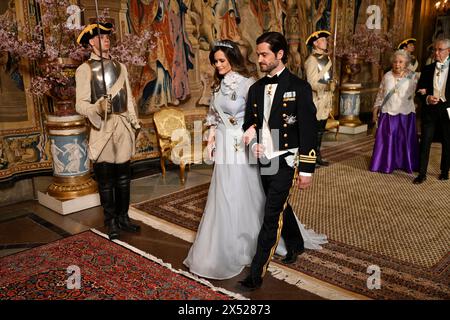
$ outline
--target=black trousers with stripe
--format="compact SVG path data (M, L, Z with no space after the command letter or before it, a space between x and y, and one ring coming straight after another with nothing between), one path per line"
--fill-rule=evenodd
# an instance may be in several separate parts
M440 167L441 173L448 173L450 169L450 120L446 108L449 105L441 102L434 106L424 106L424 108L431 108L426 112L422 112L421 131L419 171L419 174L426 175L428 166L431 147L436 130L442 135L442 150Z
M279 161L279 168L276 174L270 175L261 175L262 182L266 198L264 217L263 224L259 233L256 253L252 261L251 268L251 277L255 280L259 280L264 276L269 263L277 247L280 235L282 236L286 244L287 250L299 250L303 248L303 240L291 206L288 203L283 212L283 209L288 197L294 174L294 169L288 166L282 155Z

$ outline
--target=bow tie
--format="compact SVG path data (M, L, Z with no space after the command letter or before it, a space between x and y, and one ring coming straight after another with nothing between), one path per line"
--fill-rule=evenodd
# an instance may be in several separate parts
M277 75L276 75L272 77L265 76L262 80L265 85L272 84L277 84L279 79Z
M440 62L436 62L436 68L443 70L443 69L447 68L449 63L448 62L450 61L448 58L446 61L442 63Z

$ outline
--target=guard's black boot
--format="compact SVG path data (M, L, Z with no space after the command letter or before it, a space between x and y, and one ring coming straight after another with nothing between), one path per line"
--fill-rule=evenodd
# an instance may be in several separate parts
M321 153L320 149L321 149L322 140L324 132L323 131L319 131L318 133L317 140L317 147L316 156L317 154L316 165L317 167L324 166L328 166L329 164L329 162L325 160L321 157Z
M115 175L114 164L103 162L99 163L94 163L94 171L98 187L100 198L101 204L104 210L104 217L105 225L108 230L108 235L111 240L115 239L119 236L119 232L117 226L115 209L114 198L114 180Z
M108 231L108 236L110 240L113 240L118 238L120 234L118 227L118 226L115 219L112 219L105 223L107 227Z
M116 198L116 213L118 218L117 222L119 229L129 232L135 233L140 231L140 226L132 223L129 218L128 214L128 210L130 201L130 190L131 174L130 161L120 164L116 164L116 186L115 190Z

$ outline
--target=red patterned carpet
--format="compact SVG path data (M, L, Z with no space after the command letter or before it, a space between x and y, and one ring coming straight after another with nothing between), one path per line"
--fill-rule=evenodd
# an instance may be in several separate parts
M173 272L167 268L160 265L94 233L87 231L55 242L0 259L0 300L10 299L15 300L115 300L213 300L226 300L231 298L195 281ZM66 269L70 266L79 266L81 276L81 289L67 289L67 281L69 276Z

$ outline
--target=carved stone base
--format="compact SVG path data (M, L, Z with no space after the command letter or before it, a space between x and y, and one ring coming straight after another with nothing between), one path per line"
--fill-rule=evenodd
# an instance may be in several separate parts
M100 198L98 193L92 193L87 195L81 196L71 200L60 200L55 198L51 196L47 193L43 193L39 191L38 194L38 202L42 205L51 209L63 215L65 215L83 210L90 208L95 207L100 205Z
M368 126L367 124L360 124L362 125L355 126L351 126L341 125L339 129L339 133L346 134L357 134L365 132L367 132Z
M339 121L340 125L350 127L356 127L361 125L362 123L360 119L359 120L359 115L353 115L349 116L341 116L339 117Z

